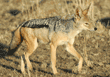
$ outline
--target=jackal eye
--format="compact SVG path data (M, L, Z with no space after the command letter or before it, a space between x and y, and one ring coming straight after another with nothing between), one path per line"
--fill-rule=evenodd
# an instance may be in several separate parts
M84 23L87 25L89 25L89 23Z

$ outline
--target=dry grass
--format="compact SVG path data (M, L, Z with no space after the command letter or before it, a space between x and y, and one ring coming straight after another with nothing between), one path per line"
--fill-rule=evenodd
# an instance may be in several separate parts
M17 25L18 25L25 21L36 18L46 18L56 16L61 16L61 18L66 19L68 19L74 16L74 11L77 6L81 6L83 10L84 9L87 8L90 3L92 0L67 0L71 2L72 1L72 3L67 4L66 0L44 0L40 3L37 3L41 0L0 0L0 45L0 49L2 45L7 45L7 47L10 43L11 37L11 31L9 30L13 30L16 29ZM65 76L68 77L82 77L82 76L86 77L105 76L103 77L110 76L110 71L109 73L110 69L110 38L109 40L110 34L110 30L106 29L99 21L97 24L98 29L96 34L96 32L84 31L77 36L74 45L77 51L85 58L83 50L84 51L88 53L88 58L87 58L92 64L91 68L87 67L87 66L84 61L83 69L82 70L86 73L82 74L79 74L71 73L71 70L68 70L73 68L74 72L76 70L75 67L77 67L77 59L69 54L70 53L65 52L64 47L62 47L62 46L57 49L57 64L58 72L59 72L63 73L58 76L59 77ZM42 45L38 47L38 48L35 52L30 58L31 61L34 68L35 68L35 72L32 72L32 76L35 77L52 77L53 75L51 74L52 72L50 64L50 50L49 45L43 46L45 45ZM20 72L20 57L18 56L21 56L25 50L26 47L24 42L13 57L0 58L0 77L23 77L21 73ZM91 9L89 14L94 21L95 21L102 18L109 17L110 17L110 11L109 0L104 0L106 1L100 0L94 0L94 1L91 5ZM14 10L16 9L20 11L20 13L19 14L15 16L9 13L10 10ZM1 49L0 50L1 53Z
M39 2L41 1L37 0L32 0L34 1L28 0L19 0L21 1L17 1L20 2L22 5L22 11L23 15L28 15L26 17L24 16L26 20L28 20L36 18L42 18L51 17L47 15L56 16L61 16L63 18L67 18L65 19L70 18L66 16L70 16L74 14L75 14L75 10L79 5L83 10L86 9L91 3L90 15L93 19L94 17L94 10L93 12L94 8L94 1L92 0L74 0L76 1L73 0L72 6L75 8L71 9L69 8L73 8L68 5L67 4L66 0L65 0L63 5L60 5L62 4L58 1L60 0L53 0L46 4L50 5L54 5L52 7L54 8L52 8L47 11L45 7L41 8L43 7L40 7ZM30 7L29 5L30 3ZM30 8L31 6L31 10Z

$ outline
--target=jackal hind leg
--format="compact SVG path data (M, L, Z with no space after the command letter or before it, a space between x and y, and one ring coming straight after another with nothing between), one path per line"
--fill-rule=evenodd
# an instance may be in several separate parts
M25 77L25 66L23 58L23 56L21 56L21 72L23 73L24 77Z
M32 70L32 66L30 62L29 57L35 50L38 46L37 39L38 38L32 38L32 37L27 41L26 39L27 48L27 52L25 52L24 56L25 54L25 58L27 63L27 68L29 68L29 70Z
M32 71L33 70L32 65L29 59L29 57L35 50L38 46L37 39L38 38L34 38L30 37L30 39L29 37L27 41L26 39L27 48L27 52L25 52L24 56L25 54L25 59L27 63L27 69L29 77L31 77L30 73L30 69Z
M33 70L32 65L31 65L31 62L30 62L29 57L35 50L38 47L37 38L34 36L34 34L32 33L32 31L29 32L26 32L25 28L23 31L25 32L22 33L23 34L23 37L26 44L27 45L27 51L24 54L27 65L27 70L28 70L29 77L30 77L30 71L29 70ZM23 64L23 63L20 63ZM22 62L22 61L21 61ZM21 66L22 66L22 65Z
M73 44L68 43L66 47L66 50L71 54L79 59L78 71L81 72L82 67L83 59L79 53L74 49Z
M56 67L56 50L57 46L53 45L55 44L50 43L51 53L51 57L52 69L54 74L58 74Z

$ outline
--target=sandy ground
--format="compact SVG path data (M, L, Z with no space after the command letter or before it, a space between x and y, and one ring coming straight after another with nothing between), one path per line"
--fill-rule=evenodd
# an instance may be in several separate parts
M66 52L64 48L66 46L59 46L57 49L57 62L56 66L60 75L53 75L52 69L51 68L50 53L50 49L49 45L44 45L40 44L38 48L35 51L30 57L31 62L34 69L34 71L30 73L32 77L110 77L110 32L109 28L107 28L101 33L86 31L81 32L76 38L75 41L74 46L76 50L80 53L83 58L85 57L84 55L84 51L86 50L88 55L88 59L91 64L90 66L87 66L84 60L83 64L82 73L80 74L75 71L77 71L78 59L73 56L67 52ZM71 15L72 15L73 11L72 10L74 7L72 1L73 0L66 0L70 3L68 3L63 0L45 0L41 2L40 1L39 8L37 8L36 7L37 6L34 2L33 4L28 1L27 2L28 7L23 9L21 8L23 8L21 3L20 0L0 0L0 55L2 55L4 55L7 51L7 49L10 43L12 35L11 36L11 31L17 28L18 25L25 21L29 19L38 18L43 18L55 16L65 16L68 12L68 11L65 4L67 4ZM0 61L0 77L23 77L23 76L20 70L20 57L26 49L26 46L24 42L23 42L20 47L14 55L9 57L3 57L1 56ZM109 3L110 5L110 0L95 0L94 9L95 17L95 21L99 20L106 26L108 22L110 19L110 8ZM30 8L30 13L28 14L26 14L26 9L28 8L29 10ZM33 5L35 8L31 9ZM61 8L62 7L65 9L61 10ZM52 2L55 1L56 1L56 3ZM36 10L37 9L39 10L39 12ZM37 16L36 14L37 11ZM72 71L73 69L73 73Z

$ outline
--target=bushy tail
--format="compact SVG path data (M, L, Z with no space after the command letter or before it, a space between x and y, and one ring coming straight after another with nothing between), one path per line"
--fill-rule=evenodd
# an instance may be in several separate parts
M7 56L9 56L13 55L20 45L23 40L22 35L21 37L21 32L20 31L21 27L19 27L14 31L12 33L12 37L10 45L8 51Z

